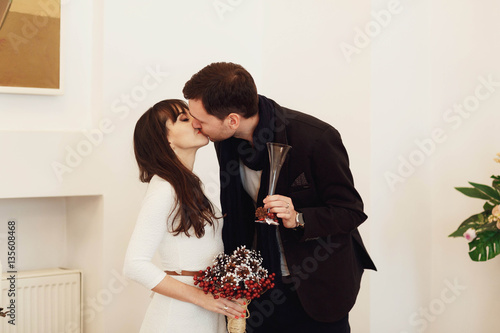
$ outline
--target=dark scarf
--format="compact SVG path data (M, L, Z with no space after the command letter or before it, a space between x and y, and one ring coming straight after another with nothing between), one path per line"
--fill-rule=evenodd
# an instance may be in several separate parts
M262 96L259 96L259 122L256 127L253 134L253 148L248 141L240 139L233 139L239 142L237 151L242 162L248 167L253 170L263 170L269 163L268 156L268 152L266 144L268 142L272 142L274 138L274 132L272 131L275 114L274 106L268 99Z
M273 102L265 97L259 95L259 122L253 134L253 147L246 140L231 138L215 144L220 167L221 199L222 212L225 216L222 234L225 252L229 254L239 246L244 245L251 249L255 232L257 236L257 248L264 259L263 266L271 272L276 273L278 279L281 274L279 248L276 236L276 226L270 226L266 224L255 223L255 207L251 198L243 187L239 170L239 160L241 159L246 166L254 170L262 170L261 185L258 197L257 206L262 206L262 200L267 194L269 178L269 163L266 143L274 140L275 110Z

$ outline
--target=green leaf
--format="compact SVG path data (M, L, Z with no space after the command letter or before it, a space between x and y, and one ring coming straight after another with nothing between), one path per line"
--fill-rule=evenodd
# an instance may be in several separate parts
M484 212L477 214L473 215L468 218L459 226L457 230L448 236L449 237L463 237L463 234L470 228L476 229L486 223L488 214L485 212Z
M483 206L483 208L484 210L489 212L490 211L496 206L491 204L492 203L486 202Z
M469 254L470 258L474 261L486 261L492 259L500 253L500 231L496 230L497 231L486 231L479 233L474 240L469 243Z
M493 175L490 177L494 179L492 183L492 186L499 191L500 191L500 176L497 176Z
M475 188L459 187L455 187L455 189L467 196L486 200L490 200L490 197L489 197L482 192Z
M469 182L469 184L470 184L490 198L490 201L500 204L500 194L496 189L486 185Z

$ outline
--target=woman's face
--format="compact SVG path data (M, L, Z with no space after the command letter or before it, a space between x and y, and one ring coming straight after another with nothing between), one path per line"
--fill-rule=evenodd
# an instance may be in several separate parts
M178 115L176 122L171 121L173 120L168 119L166 125L168 133L167 138L173 150L177 152L180 150L184 150L197 149L208 144L209 140L206 136L201 133L198 129L194 129L192 125L193 119L188 112L184 111Z

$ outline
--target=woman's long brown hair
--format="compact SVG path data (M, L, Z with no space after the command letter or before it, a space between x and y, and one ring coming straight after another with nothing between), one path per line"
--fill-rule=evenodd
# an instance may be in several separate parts
M168 119L175 123L179 114L189 111L187 104L181 100L172 99L159 102L143 114L137 122L134 133L134 150L140 173L140 181L149 183L155 174L167 181L173 186L176 194L176 201L171 213L175 212L174 220L180 219L180 223L171 231L176 235L183 233L190 237L189 231L192 227L197 238L201 238L205 232L204 228L205 224L213 226L213 219L217 219L212 205L203 192L200 179L180 161L168 142L166 124Z

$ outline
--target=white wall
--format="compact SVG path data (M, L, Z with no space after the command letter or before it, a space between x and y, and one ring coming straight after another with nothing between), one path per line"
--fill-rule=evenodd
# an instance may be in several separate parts
M500 123L500 66L498 62L500 55L500 32L498 18L500 3L496 1L488 1L479 7L470 1L460 1L452 8L443 1L437 1L432 14L431 29L437 33L431 47L438 52L433 60L432 93L431 98L433 109L432 125L445 129L448 138L436 152L432 165L434 171L432 181L436 185L431 202L433 232L431 241L433 252L431 283L431 297L436 298L444 287L443 282L456 280L465 288L437 319L432 327L434 331L498 332L498 325L487 315L488 309L500 306L500 300L494 296L500 294L500 288L491 277L499 274L498 258L486 263L472 263L466 254L468 247L464 240L443 238L456 228L458 223L482 210L483 201L469 198L454 190L454 186L468 186L467 181L491 185L490 175L500 174L500 165L491 160L500 150L500 133L496 124ZM464 114L460 121L447 122L443 117L445 111L456 103L464 104ZM482 94L489 93L473 111L467 111L467 103L476 96L478 85ZM478 77L490 78L496 83L491 92L487 90ZM452 318L464 318L457 321Z
M495 82L500 82L498 34L499 30L498 20L494 18L499 9L497 1L487 1L480 4L470 1L447 2L443 1L427 1L413 2L401 0L401 11L372 43L372 81L371 97L372 160L371 179L372 220L377 222L370 225L371 247L380 271L371 279L371 332L497 332L499 327L486 313L500 304L495 296L500 290L491 277L499 273L497 259L484 263L474 263L468 257L466 240L447 238L467 216L480 212L483 202L465 197L455 190L455 186L467 186L467 180L490 184L489 175L499 173L499 165L492 161L499 149L500 135L494 128L500 119L500 114L497 109L500 101L499 87L472 112L469 117L451 121L447 110L473 96L479 83L478 77L492 75ZM372 1L374 10L387 6L387 1ZM403 160L412 162L415 166L408 167Z
M429 279L431 259L431 249L423 244L429 244L431 226L430 197L430 163L423 163L414 174L402 183L395 184L393 189L385 179L386 172L397 172L400 155L406 156L416 148L413 140L429 137L429 106L430 65L428 4L424 1L413 3L401 1L391 20L378 36L372 39L371 50L372 65L371 88L371 158L372 164L371 175L372 223L370 227L372 249L379 272L373 275L371 290L371 329L375 332L415 332L408 328L408 316L427 300L430 292L430 284ZM388 8L388 1L372 2L375 13Z
M352 170L370 219L360 228L379 271L366 273L359 299L351 315L353 332L496 332L495 322L486 316L487 311L500 305L494 296L499 290L493 277L499 274L495 262L473 263L468 259L466 241L446 238L462 220L478 211L482 203L464 197L452 187L465 185L468 180L486 183L499 168L491 159L499 151L498 112L499 94L497 90L460 124L442 119L447 109L474 93L480 75L500 81L498 33L500 28L495 16L499 9L496 1L418 2L404 0L342 1L218 1L177 2L63 1L63 66L65 94L60 96L0 95L0 218L17 217L22 223L38 212L45 224L67 229L51 233L48 239L75 242L66 247L66 257L49 256L51 260L22 259L27 268L40 261L45 265L73 264L84 268L90 276L85 301L87 332L137 332L149 299L149 292L141 286L117 277L146 185L139 184L132 148L132 134L135 121L148 107L163 98L182 98L181 88L191 75L212 61L233 61L241 64L253 74L260 92L283 105L318 116L334 125L341 133L350 155ZM387 181L387 172L397 175L402 159L419 156L417 142L428 142L435 128L441 128L446 137L433 148L417 168L392 184ZM218 204L217 164L212 145L199 151L195 169L205 183L209 196ZM448 282L466 286L444 309L439 308L441 295L447 294ZM21 235L31 249L39 246L34 227ZM47 250L57 253L60 245L51 244ZM66 165L57 176L54 165ZM227 4L223 13L213 5ZM374 29L364 38L359 31ZM78 158L74 152L80 150L87 154ZM85 224L87 210L92 220ZM82 249L92 255L85 259ZM421 314L431 306L427 316Z
M7 259L7 251L8 229L5 227L9 219L16 219L15 224L17 236L15 241L17 270L32 270L43 269L49 267L60 267L64 265L65 257L64 253L66 246L66 207L64 198L30 198L26 199L8 199L0 200L0 218L2 229L0 232L0 260L2 263L4 271L8 270Z

